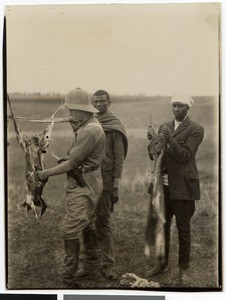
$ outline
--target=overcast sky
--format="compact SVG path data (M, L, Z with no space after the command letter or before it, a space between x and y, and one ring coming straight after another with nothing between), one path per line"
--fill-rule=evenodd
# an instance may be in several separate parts
M8 6L5 11L7 23L7 52L8 92L38 92L43 93L58 92L63 94L76 87L80 87L92 93L98 89L105 89L114 94L125 94L170 95L177 91L183 91L193 95L217 95L219 82L218 73L218 24L219 4L210 3L194 4L148 4L82 5Z

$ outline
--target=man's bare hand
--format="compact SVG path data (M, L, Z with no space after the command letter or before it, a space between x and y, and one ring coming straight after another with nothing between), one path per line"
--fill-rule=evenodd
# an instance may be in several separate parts
M118 202L119 198L119 192L118 188L113 187L115 188L113 188L113 193L112 202L114 203Z
M47 170L40 170L42 171L37 171L36 173L39 181L43 182L48 181L48 176L49 178Z
M171 130L169 126L165 126L162 131L161 134L163 136L166 138L167 142L171 142L170 141L172 137L171 134Z

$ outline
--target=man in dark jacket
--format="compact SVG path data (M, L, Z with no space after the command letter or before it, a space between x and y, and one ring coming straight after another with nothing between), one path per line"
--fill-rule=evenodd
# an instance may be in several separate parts
M171 102L173 114L176 118L172 121L164 124L160 126L159 131L167 139L168 143L162 161L162 178L165 202L165 252L166 258L165 263L156 265L153 269L149 270L146 275L150 276L161 273L167 270L169 252L170 234L170 228L173 215L175 215L179 238L179 275L180 283L184 285L188 278L187 273L190 261L190 249L191 245L190 228L190 222L195 210L195 200L200 200L200 192L199 177L195 157L197 150L203 139L204 135L204 130L202 126L190 120L188 116L188 112L193 103L193 99L189 96L183 93L177 93L173 95ZM151 139L151 137L148 133L148 138Z
M111 103L109 94L103 90L99 90L93 94L92 105L99 111L96 116L104 131L106 138L106 153L101 165L101 170L103 181L103 192L101 198L98 203L96 211L96 229L99 249L101 254L100 265L102 274L108 279L114 280L118 277L114 269L114 265L115 261L114 252L112 231L111 216L114 204L119 200L119 186L125 157L127 153L128 145L127 137L125 128L120 119L113 113L108 110ZM83 267L79 273L79 277L90 276L90 270ZM89 258L89 254L88 249L85 249L84 254L85 260Z

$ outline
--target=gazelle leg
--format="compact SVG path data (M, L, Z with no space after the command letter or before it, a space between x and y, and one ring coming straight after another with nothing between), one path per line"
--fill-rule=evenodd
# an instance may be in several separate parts
M33 211L35 215L35 218L38 219L39 219L39 217L35 206L33 201L32 200L33 197L29 194L27 194L26 199L26 203L30 206Z

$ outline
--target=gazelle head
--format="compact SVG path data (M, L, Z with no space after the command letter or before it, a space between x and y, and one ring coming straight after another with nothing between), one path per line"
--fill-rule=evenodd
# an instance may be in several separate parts
M150 142L148 147L149 151L150 154L154 155L158 154L165 149L167 142L164 136L163 136L160 134L159 136L152 127L149 127L149 136L151 136Z

